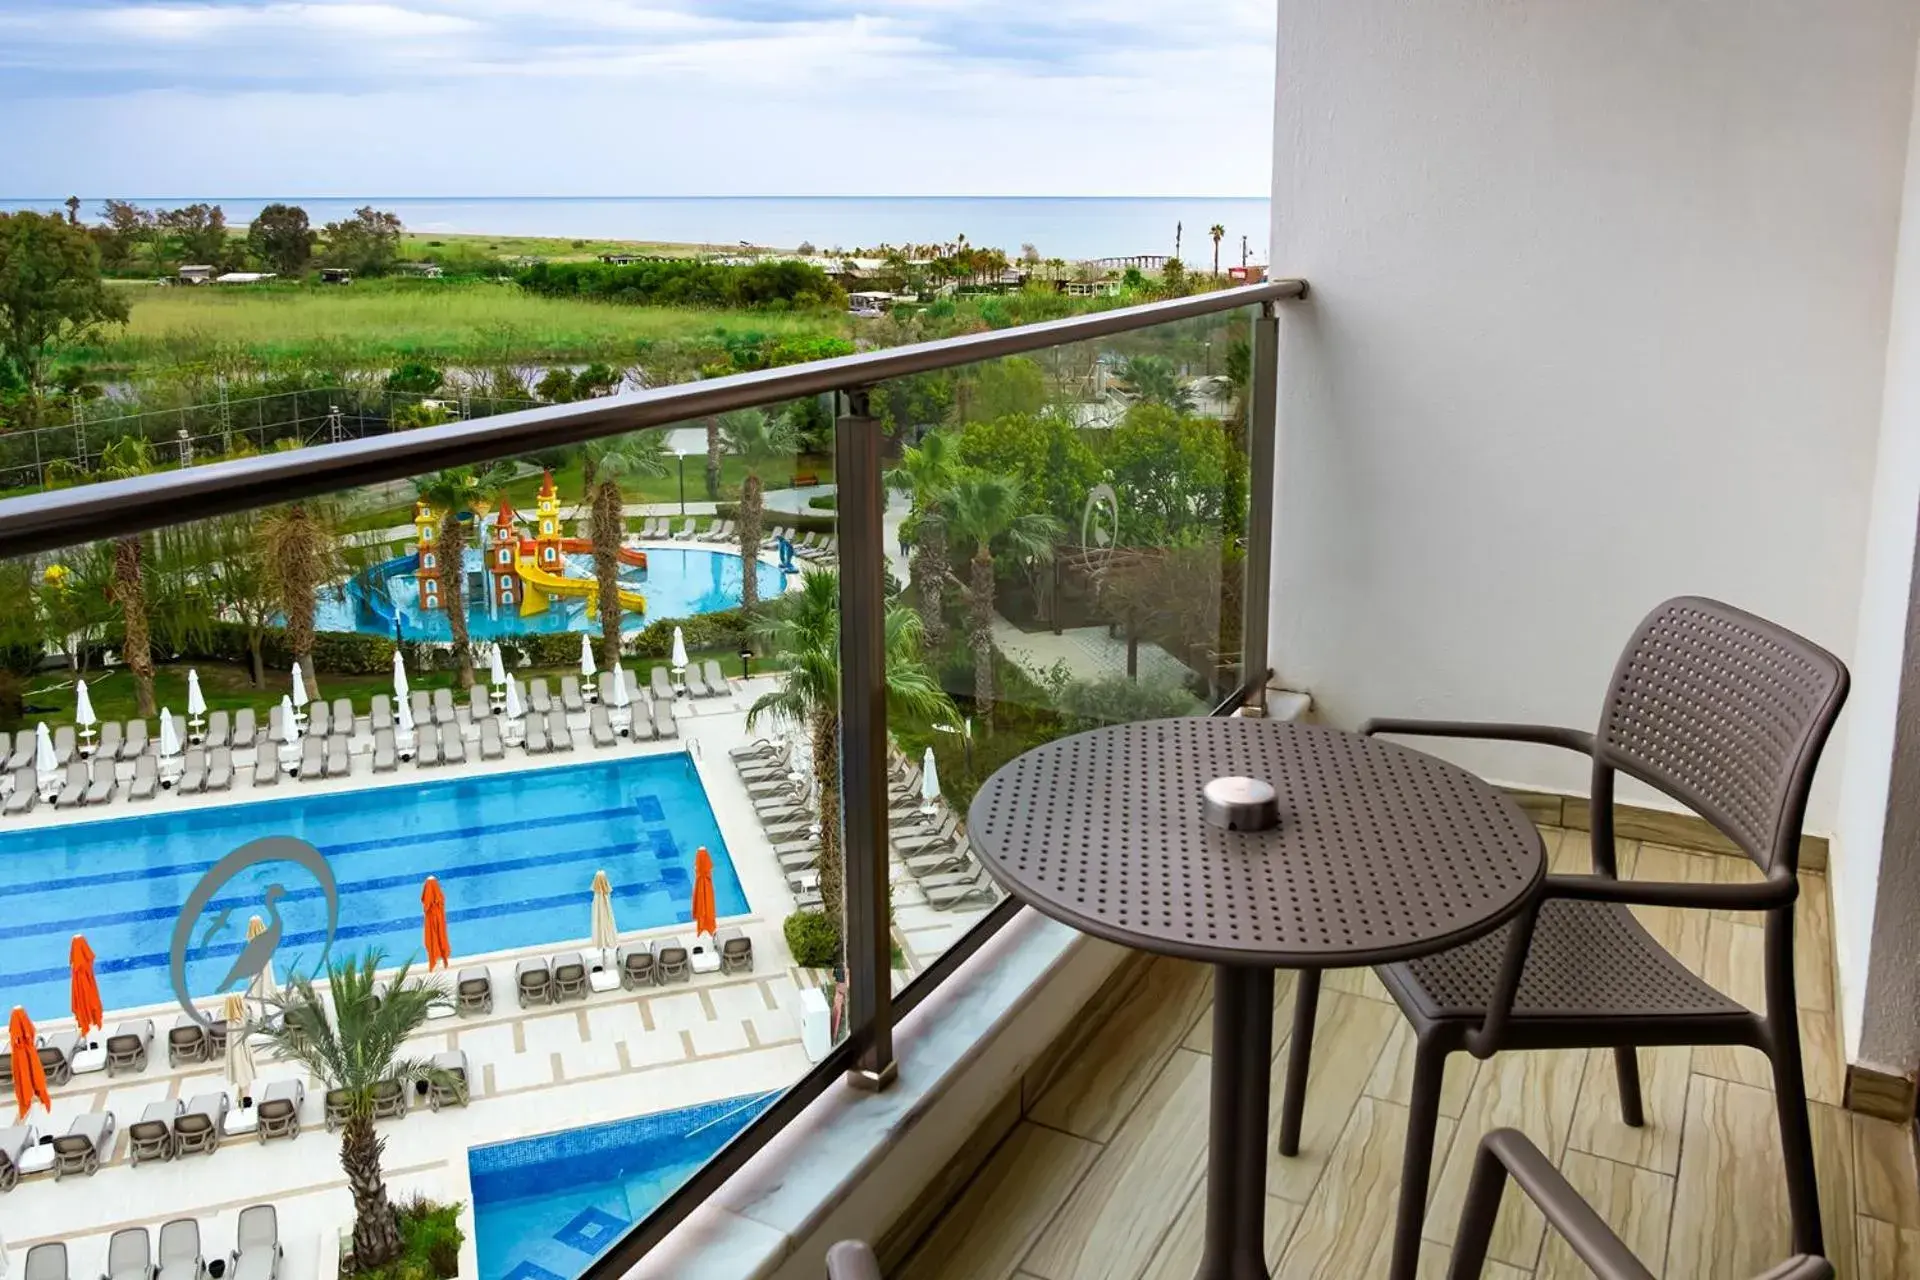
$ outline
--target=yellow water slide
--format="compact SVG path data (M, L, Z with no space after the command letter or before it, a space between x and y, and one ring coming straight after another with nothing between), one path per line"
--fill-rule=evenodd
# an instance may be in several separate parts
M515 553L516 571L527 589L522 592L520 611L522 617L543 612L549 607L550 597L586 598L590 612L597 608L598 582L593 578L579 578L552 573L538 566L531 556ZM644 614L647 601L642 593L622 587L619 592L619 603L623 610Z

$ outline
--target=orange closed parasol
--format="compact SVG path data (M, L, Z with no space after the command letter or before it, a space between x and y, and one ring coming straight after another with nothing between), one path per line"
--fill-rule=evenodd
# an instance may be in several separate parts
M692 917L696 933L703 933L711 937L717 926L717 915L713 877L713 861L705 846L697 848L692 903Z
M70 946L71 988L71 1006L79 1032L83 1037L103 1026L103 1009L94 969L95 955L84 936L76 933Z
M424 939L430 970L450 963L451 951L448 935L444 894L435 877L427 876L421 896L424 916Z
M33 1025L24 1008L17 1006L12 1011L9 1029L10 1049L14 1090L19 1119L24 1119L36 1098L45 1109L51 1110L50 1098Z

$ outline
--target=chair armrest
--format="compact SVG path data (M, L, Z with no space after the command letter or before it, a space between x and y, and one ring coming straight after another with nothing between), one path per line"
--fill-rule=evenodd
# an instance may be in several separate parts
M1375 718L1364 722L1359 731L1364 737L1385 733L1407 735L1506 741L1554 746L1591 756L1593 748L1593 738L1589 732L1553 726L1507 723Z
M1602 1280L1652 1280L1652 1276L1594 1210L1524 1135L1512 1129L1497 1129L1481 1140L1461 1217L1447 1280L1470 1280L1480 1274L1509 1173L1578 1256Z
M826 1260L828 1280L883 1280L876 1260L871 1250L863 1241L842 1241L829 1248Z
M1748 911L1759 911L1790 905L1798 896L1798 880L1784 877L1756 882L1731 884L1625 880L1602 875L1549 874L1542 889L1542 900L1557 898L1643 906Z

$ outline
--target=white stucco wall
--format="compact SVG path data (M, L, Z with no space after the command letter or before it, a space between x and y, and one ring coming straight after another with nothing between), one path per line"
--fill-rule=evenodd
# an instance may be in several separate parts
M1888 815L1909 645L1916 528L1920 526L1920 96L1916 96L1908 151L1875 475L1869 515L1856 643L1852 660L1853 707L1844 737L1844 764L1832 878L1842 1010L1848 1058L1902 1073L1920 1062L1920 1027L1915 1026L1912 974L1920 969L1920 942L1911 925L1920 915L1913 874L1881 876L1883 856L1920 860L1920 848L1884 848L1890 834L1904 829ZM1890 999L1903 1002L1908 1016L1889 1018L1862 1050L1870 969L1876 969ZM1909 779L1900 802L1911 812L1920 802ZM1907 716L1919 692L1906 689ZM1875 931L1876 907L1888 926Z
M1314 297L1284 319L1273 654L1281 679L1309 691L1336 724L1384 713L1549 721L1591 727L1618 647L1646 608L1672 593L1709 593L1763 614L1851 657L1875 458L1920 7L1902 0L1608 0L1607 4L1502 0L1280 0L1274 176L1274 270L1308 278ZM1456 757L1497 779L1583 790L1584 764L1537 748L1458 748ZM1833 830L1842 753L1832 751L1817 783L1809 828Z

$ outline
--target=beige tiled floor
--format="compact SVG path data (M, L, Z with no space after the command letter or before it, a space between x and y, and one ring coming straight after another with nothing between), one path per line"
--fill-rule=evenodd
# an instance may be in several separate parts
M1210 977L1201 966L1156 959L1130 987L1106 993L1078 1050L1028 1080L1026 1115L896 1274L905 1280L1185 1280L1197 1260L1204 1203ZM1641 1053L1648 1125L1636 1131L1619 1123L1610 1055L1603 1052L1506 1053L1480 1064L1461 1054L1449 1062L1420 1275L1443 1276L1474 1147L1489 1127L1518 1126L1544 1148L1654 1272L1678 1280L1749 1278L1787 1252L1787 1213L1772 1099L1759 1055L1679 1048ZM1268 1259L1277 1277L1356 1280L1385 1273L1406 1122L1412 1036L1370 974L1328 975L1321 1001L1301 1156L1269 1161ZM1920 1276L1920 1197L1909 1136L1901 1128L1840 1111L1827 889L1823 877L1807 875L1801 909L1799 993L1827 1245L1841 1277L1883 1280ZM1758 918L1735 914L1646 910L1646 924L1685 960L1736 997L1757 998ZM1494 1237L1487 1277L1579 1277L1588 1274L1529 1204L1510 1194ZM1724 880L1744 874L1734 859L1661 846L1623 845L1622 874L1665 879ZM1555 869L1586 870L1584 833L1548 831ZM1275 1106L1293 986L1283 977L1277 995Z

